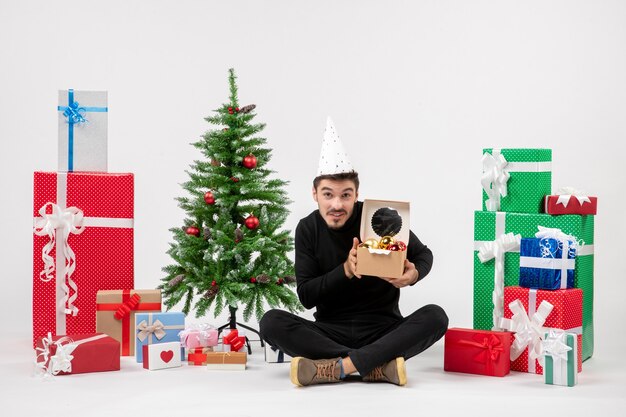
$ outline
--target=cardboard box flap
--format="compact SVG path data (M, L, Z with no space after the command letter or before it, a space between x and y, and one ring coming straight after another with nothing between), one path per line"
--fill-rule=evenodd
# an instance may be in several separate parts
M401 201L377 200L365 199L363 203L363 209L360 232L361 241L372 238L378 240L384 236L391 236L395 239L404 242L407 246L409 242L410 218L410 203Z

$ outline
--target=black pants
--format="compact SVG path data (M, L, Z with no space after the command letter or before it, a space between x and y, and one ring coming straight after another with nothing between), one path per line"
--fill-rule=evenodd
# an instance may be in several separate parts
M304 319L286 311L274 309L265 313L260 323L261 337L270 345L293 357L301 356L311 359L326 359L349 356L360 375L366 375L374 368L400 356L408 359L422 352L432 345L445 334L448 324L448 318L443 309L436 305L426 305L405 318L397 319L390 317L378 317L374 320L357 319L328 322L312 321Z

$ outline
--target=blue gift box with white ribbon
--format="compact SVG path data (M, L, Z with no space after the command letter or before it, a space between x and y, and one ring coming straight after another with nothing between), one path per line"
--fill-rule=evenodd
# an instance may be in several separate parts
M522 238L520 248L520 271L519 286L528 288L550 290L574 288L576 248L575 242L550 238Z
M143 363L143 345L149 345L170 342L181 342L178 335L185 327L185 314L181 312L161 312L159 313L137 313L135 316L135 333L136 359L138 363ZM181 357L184 358L184 349L181 345Z
M68 90L59 90L59 94L57 110L58 116L58 171L63 172L83 171L100 172L107 172L108 110L107 91L77 91L70 89Z

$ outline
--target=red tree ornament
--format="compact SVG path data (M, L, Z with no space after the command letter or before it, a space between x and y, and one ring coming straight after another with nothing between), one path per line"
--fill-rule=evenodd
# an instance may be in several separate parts
M283 278L279 278L277 281L278 286L279 285L283 285L284 281Z
M244 157L243 160L243 166L249 169L254 169L257 165L257 159L254 155L250 153L250 154Z
M204 196L204 200L206 204L211 205L215 204L215 198L212 192L211 191L207 191Z
M217 284L216 280L213 280L211 284L213 287L217 286Z
M231 180L236 183L240 181L239 180L238 178L233 176L232 178L231 176Z
M246 218L244 223L247 228L251 230L255 229L259 226L259 222L260 223L258 218L252 214Z
M257 281L255 277L251 277L250 280L250 282L254 284L254 283L258 282Z
M185 229L185 233L189 235L192 235L198 237L200 234L200 229L194 226L190 226Z

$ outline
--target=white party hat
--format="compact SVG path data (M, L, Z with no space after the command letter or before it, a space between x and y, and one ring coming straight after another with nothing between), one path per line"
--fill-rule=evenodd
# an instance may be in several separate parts
M329 116L327 119L327 125L324 134L318 169L317 176L328 175L352 172L354 170L341 141L337 133L333 123Z

